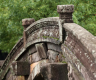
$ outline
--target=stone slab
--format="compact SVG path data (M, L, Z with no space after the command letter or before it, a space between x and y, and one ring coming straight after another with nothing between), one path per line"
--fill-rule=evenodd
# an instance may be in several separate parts
M14 62L13 62L11 67L13 72L13 75L20 76L29 75L30 71L30 66L28 62L22 62L16 61Z
M48 63L44 65L43 64L43 68L42 66L40 73L41 72L44 77L45 80L68 80L67 72L68 74L67 68L67 64L59 63Z

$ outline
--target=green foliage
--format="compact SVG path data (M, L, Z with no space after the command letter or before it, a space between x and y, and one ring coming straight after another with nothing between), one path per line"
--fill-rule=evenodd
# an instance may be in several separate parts
M57 17L59 16L57 12L57 5L72 4L74 5L75 9L73 14L73 18L74 22L80 25L89 31L94 35L96 36L96 21L95 23L96 19L96 11L95 13L96 9L96 1L94 0L89 0L91 1L85 0L0 0L0 50L4 51L5 52L9 52L17 41L21 38L23 32L23 28L21 24L21 20L25 18L35 18L33 19L38 20L42 18L49 17Z

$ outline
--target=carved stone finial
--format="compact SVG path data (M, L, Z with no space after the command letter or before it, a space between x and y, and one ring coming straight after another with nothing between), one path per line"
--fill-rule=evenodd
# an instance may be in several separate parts
M71 18L72 20L72 14L74 11L74 5L58 5L57 7L57 11L59 14L59 18L61 19L65 19L65 23L66 21L70 21Z
M35 19L31 18L25 18L27 19L22 19L22 25L24 28L25 29L30 25L35 22Z

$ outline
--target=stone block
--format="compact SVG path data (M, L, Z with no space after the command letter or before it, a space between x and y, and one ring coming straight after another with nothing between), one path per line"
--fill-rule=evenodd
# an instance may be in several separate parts
M67 64L59 63L48 63L46 64L42 67L40 73L41 71L41 73L44 77L44 79L49 80L68 80L67 72L68 74L67 68Z
M44 43L42 43L34 45L36 46L36 49L38 53L41 58L47 58L47 54L46 56L47 52L47 49Z
M11 67L13 72L13 75L20 76L29 75L30 71L30 66L28 62L22 62L16 61L14 62L13 62Z

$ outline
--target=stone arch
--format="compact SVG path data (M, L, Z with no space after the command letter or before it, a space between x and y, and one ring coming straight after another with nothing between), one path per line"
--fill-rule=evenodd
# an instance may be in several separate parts
M22 79L29 80L34 80L38 74L46 74L44 79L52 79L52 76L55 80L58 79L65 79L63 78L66 77L66 80L90 80L95 80L96 78L96 60L95 62L96 54L96 40L94 36L90 33L80 26L74 23L73 22L72 18L72 14L74 10L74 6L72 5L58 5L57 7L57 11L59 14L60 15L58 19L58 17L54 17L46 18L36 21L36 23L34 19L24 19L22 20L22 24L24 27L23 37L20 39L18 43L14 46L12 50L7 57L3 65L0 70L0 79L3 80L4 78L10 80L12 80L20 77L21 74L22 78ZM45 73L45 69L50 75L51 70L52 70L54 74L56 73L56 75L51 76L49 76ZM54 71L53 65L55 68L55 69L57 72ZM67 74L68 72L68 76L67 78ZM63 75L64 74L66 76L63 76ZM59 68L60 70L57 69ZM58 75L58 77L56 76L57 75ZM67 66L68 64L68 68ZM27 74L27 78L26 76Z

